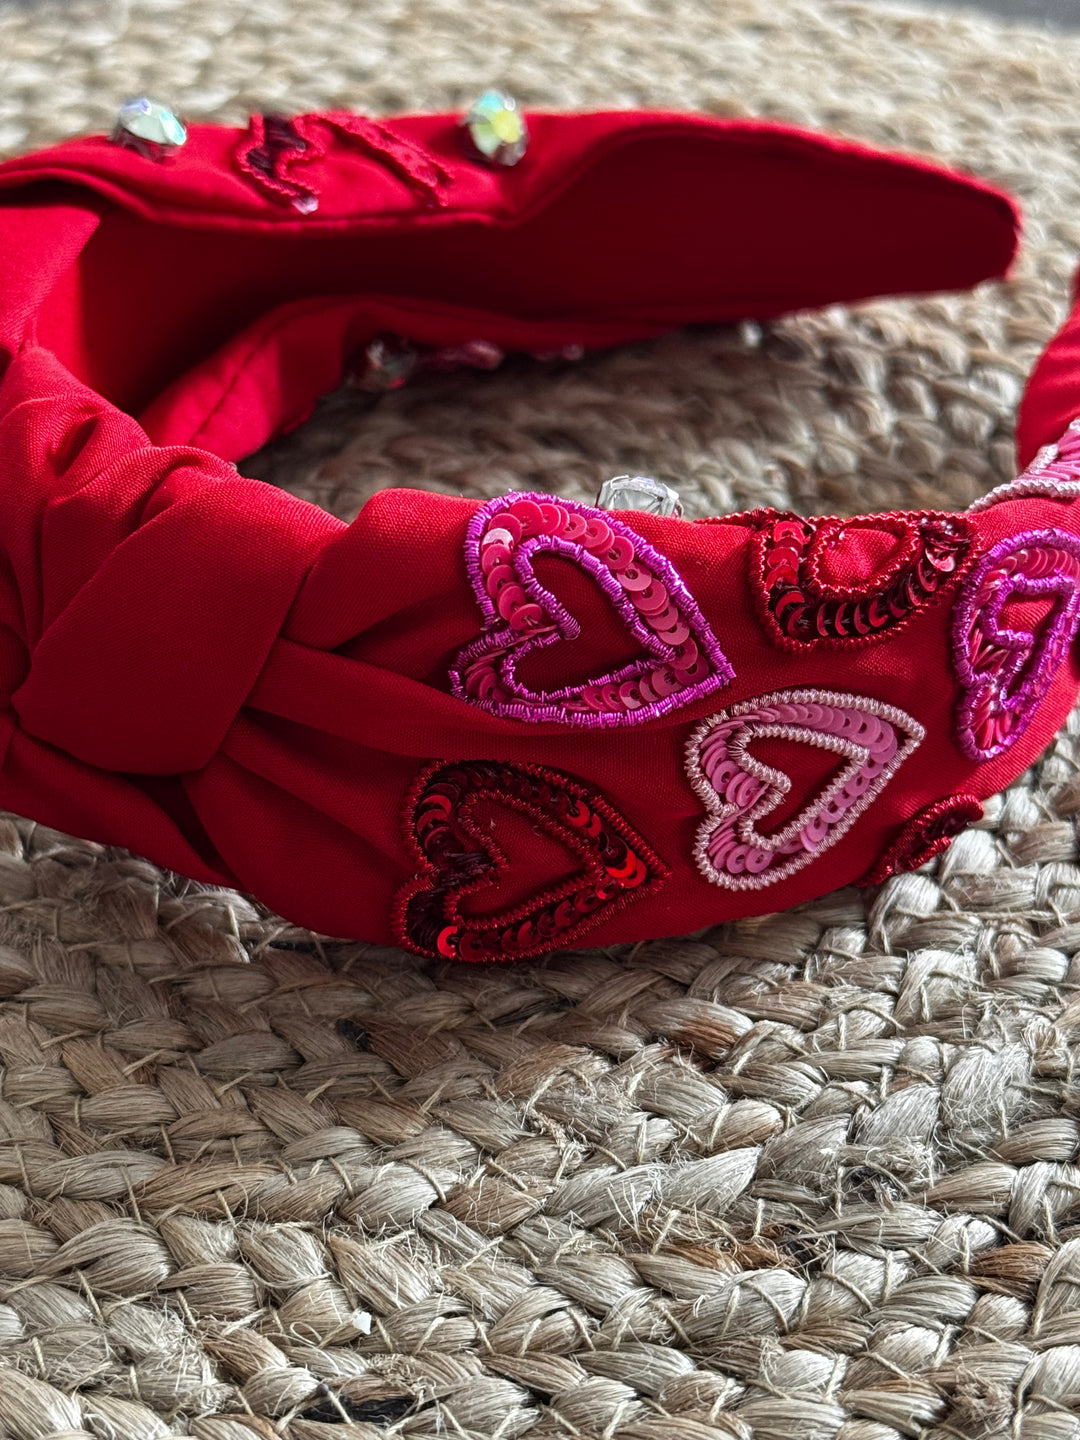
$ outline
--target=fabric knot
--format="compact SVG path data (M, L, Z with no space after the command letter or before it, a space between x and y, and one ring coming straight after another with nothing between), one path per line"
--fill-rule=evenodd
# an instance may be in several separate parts
M175 774L202 768L213 757L264 664L320 543L342 523L303 501L237 475L232 466L192 447L152 448L136 423L91 393L45 351L27 351L14 360L0 389L0 449L21 480L0 492L0 516L10 568L3 619L25 647L24 664L0 672L0 698L15 711L21 729L93 766L126 773Z

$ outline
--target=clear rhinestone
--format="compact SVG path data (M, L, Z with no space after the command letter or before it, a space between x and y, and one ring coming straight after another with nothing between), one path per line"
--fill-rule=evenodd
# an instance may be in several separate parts
M117 143L127 146L152 159L163 159L184 145L187 139L186 128L169 107L141 96L121 106L112 138Z
M488 161L503 166L515 166L525 154L528 143L528 133L524 117L513 98L497 90L492 89L484 92L472 105L462 121L476 150Z
M623 475L607 480L600 489L597 504L607 510L626 509L638 510L657 515L681 517L683 510L679 493L672 487L651 477Z

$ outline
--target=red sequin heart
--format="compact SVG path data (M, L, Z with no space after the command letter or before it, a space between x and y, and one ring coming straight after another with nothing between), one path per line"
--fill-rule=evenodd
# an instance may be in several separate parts
M760 612L774 642L784 649L799 650L814 646L841 647L870 643L905 624L915 612L936 600L960 575L971 554L972 528L962 516L944 513L884 514L846 519L835 517L803 517L775 511L762 511L755 514L756 527L751 548L751 581ZM844 543L861 531L893 538L892 553L871 575L862 574L848 583L826 578L826 571L845 572Z
M406 812L407 837L421 870L397 895L392 925L399 945L420 955L476 961L504 960L541 954L571 944L615 910L666 881L670 872L613 807L570 776L544 767L511 765L489 760L427 766L412 790ZM484 914L464 913L462 899L495 884L511 868L509 859L469 813L479 801L493 802L521 813L551 836L579 862L580 868L569 879L542 889L520 905Z
M977 798L967 792L941 800L928 807L908 821L897 838L858 883L862 885L876 885L897 874L907 873L917 869L949 848L954 837L983 817L983 806Z

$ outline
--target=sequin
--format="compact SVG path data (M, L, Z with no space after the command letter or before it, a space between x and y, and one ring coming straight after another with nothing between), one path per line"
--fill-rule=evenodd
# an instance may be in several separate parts
M456 344L436 348L426 352L424 358L425 365L438 370L451 370L459 368L471 368L481 370L495 370L506 360L503 350L492 342L482 339L473 339Z
M472 761L449 765L436 763L425 768L409 796L404 814L406 837L419 871L396 896L393 917L394 935L403 947L425 956L474 961L502 960L540 954L572 943L613 912L655 890L670 877L667 869L613 806L572 776L547 768ZM539 890L517 907L477 914L484 892L516 867L500 846L497 822L489 818L492 805L520 813L559 843L578 863L576 874ZM483 823L473 813L479 804L485 805ZM528 870L529 857L525 854L519 863Z
M120 108L112 137L113 142L155 161L161 161L173 154L187 142L187 130L170 108L145 96L124 103Z
M346 383L364 391L381 392L400 388L421 371L448 371L460 368L495 370L506 358L501 348L484 339L475 339L443 347L417 346L401 334L382 332L375 336L356 354L350 359L345 368Z
M728 889L760 889L789 877L835 845L873 801L924 737L924 728L906 712L865 697L817 690L797 690L772 693L743 703L710 718L694 731L687 748L687 775L708 813L699 829L694 850L694 860L707 881ZM748 747L759 737L809 745L834 753L843 762L837 774L790 819L769 834L758 828L791 792L791 777L753 757Z

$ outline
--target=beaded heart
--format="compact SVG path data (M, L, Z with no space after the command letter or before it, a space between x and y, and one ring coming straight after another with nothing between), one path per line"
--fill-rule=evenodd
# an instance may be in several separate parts
M976 796L966 793L948 797L926 808L907 822L900 834L858 883L862 885L876 885L897 874L907 873L917 869L948 849L954 837L983 817L983 806Z
M396 896L393 925L397 941L404 948L426 956L475 961L502 960L537 955L569 944L618 909L666 881L669 871L630 826L607 802L567 774L543 767L472 761L431 765L422 772L410 796L406 812L406 833L421 870ZM471 812L482 801L520 812L554 839L579 863L578 871L568 879L541 889L520 905L485 914L464 913L462 901L496 884L512 865L486 826L482 827Z
M472 517L466 536L466 564L484 619L484 632L460 651L449 674L453 694L496 715L531 722L553 721L588 727L634 726L693 702L725 686L735 674L706 619L672 564L626 524L595 508L544 494L512 494L487 503ZM641 645L643 652L629 663L588 680L538 692L517 678L517 665L529 652L580 636L581 625L536 578L533 558L542 552L571 559L608 597L627 629Z
M957 740L962 752L972 760L988 760L1010 748L1025 731L1064 660L1080 624L1080 538L1058 529L1022 532L1001 541L984 555L966 582L954 613L952 658L963 690L957 708ZM1002 609L1011 602L1049 597L1054 606L1035 631L1003 622Z
M730 889L761 889L797 872L834 845L881 792L894 773L924 738L924 728L904 711L861 696L813 690L789 690L755 698L710 718L694 731L687 748L688 779L705 804L709 816L699 829L694 854L698 867L709 882ZM793 788L791 777L753 757L748 748L754 740L770 738L810 745L837 754L844 762L837 774L788 821L770 834L762 834L756 826L778 807Z
M899 628L918 610L933 602L959 574L971 550L971 524L955 515L928 511L915 515L886 514L844 519L833 517L800 517L789 513L758 511L751 549L752 586L762 618L775 643L791 651L813 646L846 647L870 642ZM886 535L899 541L889 559L871 576L850 585L827 581L823 568L828 558L842 563L844 540L859 530Z

